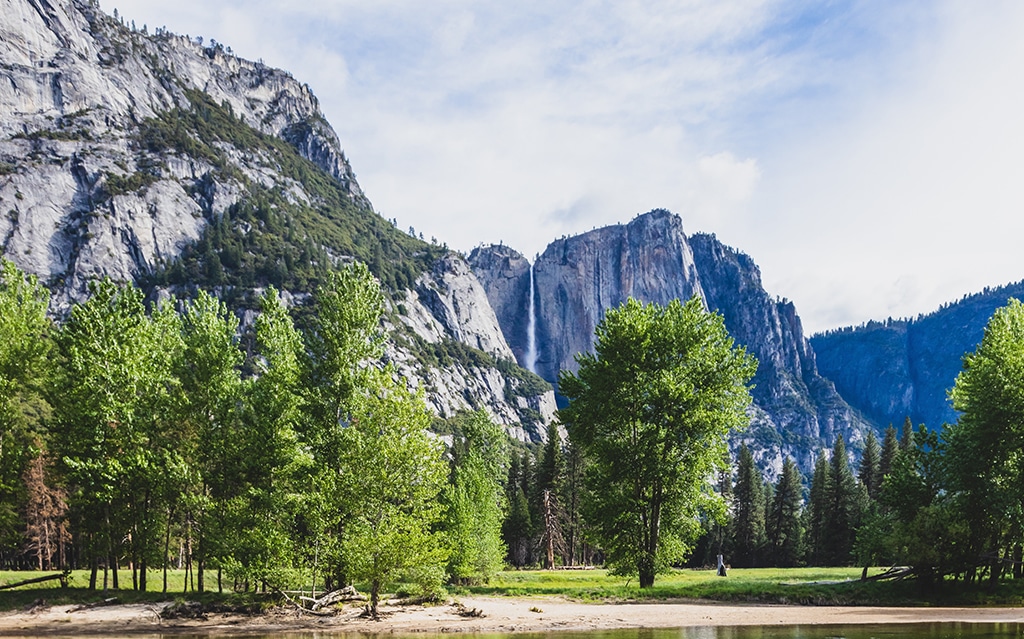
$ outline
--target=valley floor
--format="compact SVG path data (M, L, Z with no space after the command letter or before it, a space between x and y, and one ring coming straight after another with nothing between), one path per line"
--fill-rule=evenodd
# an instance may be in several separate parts
M26 611L0 613L0 636L16 636L104 634L108 636L174 634L227 635L288 632L433 633L469 632L476 633L538 632L542 631L708 626L802 624L843 624L949 622L1024 622L1024 608L902 607L757 605L742 605L707 602L629 603L580 603L557 597L533 597L525 598L472 596L435 606L383 606L383 620L371 621L360 617L360 608L354 604L335 617L312 617L289 609L259 615L211 614L205 619L161 620L159 612L165 604L159 603L117 605L70 612L75 606L42 606ZM463 616L474 609L481 616Z

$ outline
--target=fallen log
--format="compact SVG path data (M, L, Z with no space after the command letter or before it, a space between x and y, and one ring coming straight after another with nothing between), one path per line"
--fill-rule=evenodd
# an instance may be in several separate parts
M54 580L60 580L62 587L67 587L67 572L60 573L24 580L0 586L0 590L12 589L22 586Z
M116 605L120 603L120 599L116 597L107 598L97 602L79 605L67 611L69 613L100 607L107 606Z

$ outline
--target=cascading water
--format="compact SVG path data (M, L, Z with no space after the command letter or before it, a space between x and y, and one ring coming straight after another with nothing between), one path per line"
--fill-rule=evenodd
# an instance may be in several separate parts
M537 349L536 338L536 319L535 296L534 266L532 263L530 267L529 288L528 316L527 333L527 347L524 357L524 362L525 368L531 372L536 374Z

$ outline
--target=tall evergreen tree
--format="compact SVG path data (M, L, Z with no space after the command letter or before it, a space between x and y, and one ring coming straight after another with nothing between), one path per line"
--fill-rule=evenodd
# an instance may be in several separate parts
M900 450L908 450L912 448L914 444L914 427L910 417L906 416L902 427L900 440L899 444Z
M826 539L827 533L826 529L829 515L828 496L832 492L830 484L829 462L824 451L820 451L816 461L811 483L808 508L806 509L808 542L808 563L817 566L826 565L827 561Z
M882 478L880 462L881 450L873 431L869 431L858 471L858 478L861 484L866 490L869 497L874 501L878 498Z
M851 553L853 545L855 528L859 521L859 502L857 485L848 463L845 445L842 437L837 437L829 467L829 476L824 525L824 537L825 559L829 565L846 565L852 560Z
M740 448L737 464L737 477L733 492L735 508L732 536L733 543L732 565L740 567L754 567L758 565L764 540L765 523L764 500L762 489L763 479L755 464L751 451L744 442Z
M895 458L899 451L899 444L897 432L893 425L889 424L885 431L881 452L879 464L880 483L884 483L884 478L891 473Z
M792 567L798 565L801 556L803 541L803 526L801 520L802 483L799 471L794 461L788 457L784 460L783 468L775 488L774 497L768 519L768 541L772 549L773 564L782 567Z

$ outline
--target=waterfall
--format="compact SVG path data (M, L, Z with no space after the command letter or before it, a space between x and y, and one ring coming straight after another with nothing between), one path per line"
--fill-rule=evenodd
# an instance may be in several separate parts
M529 291L527 337L527 347L524 357L524 365L527 370L536 374L537 349L536 338L536 318L535 295L534 264L530 264Z

